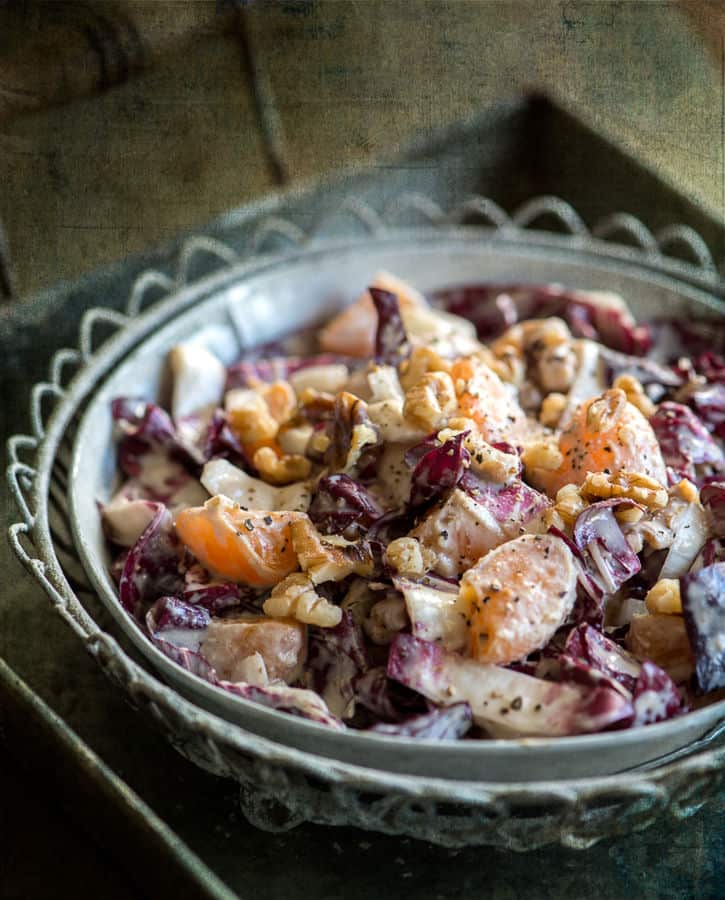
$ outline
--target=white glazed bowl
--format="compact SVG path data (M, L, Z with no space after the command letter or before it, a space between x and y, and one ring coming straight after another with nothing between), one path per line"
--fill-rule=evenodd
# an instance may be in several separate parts
M194 703L247 730L313 754L390 772L447 779L495 782L549 781L609 774L634 767L688 745L711 729L725 714L725 700L669 722L625 731L554 739L537 738L477 741L411 741L349 730L341 732L246 701L218 689L178 667L153 646L119 604L116 589L108 573L109 557L96 502L108 499L117 475L109 403L120 394L155 400L164 395L166 353L177 341L193 339L212 350L228 364L249 348L322 320L357 296L377 270L388 269L423 290L477 281L559 282L573 287L614 290L623 294L640 320L656 316L715 316L720 311L712 298L701 290L634 262L597 253L594 246L575 248L552 239L522 244L500 241L481 228L428 228L381 238L364 238L337 244L329 243L283 256L240 265L178 291L133 324L143 339L95 391L84 413L75 444L68 492L74 536L83 565L100 597L126 635L168 684Z

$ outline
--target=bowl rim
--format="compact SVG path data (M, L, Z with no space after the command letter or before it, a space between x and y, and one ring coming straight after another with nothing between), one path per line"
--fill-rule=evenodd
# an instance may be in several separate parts
M314 721L301 719L224 692L176 665L155 647L120 605L115 592L109 594L107 580L99 578L79 521L77 495L72 489L80 477L82 437L103 392L98 390L107 375L142 351L145 340L196 304L210 298L226 287L313 259L318 256L369 245L434 241L439 248L442 240L492 242L499 248L506 246L518 252L543 251L550 260L553 251L581 262L593 257L599 263L611 263L630 274L690 296L717 313L721 311L711 294L669 275L651 271L652 260L647 253L648 265L644 271L631 247L625 253L602 251L599 245L604 242L575 237L526 232L525 239L507 240L490 229L473 226L403 229L377 237L370 236L330 240L284 253L258 257L174 290L165 298L127 324L120 334L115 335L83 372L94 384L74 445L69 483L69 497L73 535L85 569L101 599L125 634L157 670L188 683L195 695L201 693L212 702L221 698L272 722L284 721L313 734L321 728L328 741L354 739L363 753L366 747L401 748L401 738L350 729L338 732ZM504 751L528 755L544 748L578 752L602 751L614 741L636 743L641 733L640 727L623 731L558 737L488 739L478 742L415 740L404 743L422 753L484 756ZM698 721L711 721L715 710L725 715L724 700L674 719L646 726L648 736L666 735L678 731L683 720L695 727ZM245 727L222 717L231 727Z

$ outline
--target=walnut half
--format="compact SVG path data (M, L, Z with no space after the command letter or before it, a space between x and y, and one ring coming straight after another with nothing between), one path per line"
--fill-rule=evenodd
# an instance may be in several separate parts
M264 602L264 612L269 616L276 618L291 617L303 623L322 627L334 627L340 623L342 616L342 609L316 593L314 584L308 575L297 572L289 575L272 590L271 594Z
M620 497L630 499L651 509L662 509L668 504L668 493L658 481L643 474L623 470L618 472L608 474L603 472L589 472L579 490L582 497L589 498L608 499L614 497Z

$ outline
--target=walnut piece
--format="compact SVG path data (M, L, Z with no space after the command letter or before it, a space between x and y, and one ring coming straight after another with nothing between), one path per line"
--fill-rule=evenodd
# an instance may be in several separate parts
M638 409L647 418L651 417L655 412L657 407L650 399L645 392L644 388L637 378L631 375L624 374L617 377L613 384L613 388L622 390L626 395L628 401Z
M588 498L607 499L614 497L620 497L630 499L651 509L662 509L668 504L668 493L658 481L643 474L622 470L618 472L608 474L603 472L588 472L579 490L582 497Z
M557 442L553 439L544 439L531 442L525 447L521 458L526 469L542 469L548 471L556 471L562 464L563 460L563 456L558 447Z
M230 426L243 444L275 439L279 428L279 422L272 414L264 398L257 390L249 388L242 388L228 391L225 398L225 408L228 415Z
M307 573L313 584L318 584L328 581L339 581L353 574L369 577L374 573L375 563L370 545L364 541L348 542L340 538L327 538L321 535L308 518L305 517L291 524L292 543L302 570Z
M592 432L609 432L614 427L624 413L627 401L627 397L623 390L611 389L604 392L602 396L591 402L586 412L586 428Z
M444 372L437 371L424 374L417 383L412 386L406 394L403 409L404 417L423 429L430 431L443 427L449 417L457 408L456 392L450 375Z
M400 574L411 577L417 577L432 569L436 561L435 555L427 548L422 546L419 541L411 537L401 537L391 542L387 547L385 553L385 561Z
M562 393L554 391L545 396L542 402L539 414L539 421L545 426L551 428L556 428L565 409L567 404L567 397Z
M672 579L664 578L656 582L646 595L645 600L648 611L653 614L682 614L682 608L679 579Z
M400 364L400 381L402 388L406 391L415 385L427 372L450 372L451 364L428 346L412 348L411 356Z
M309 576L303 573L292 573L276 586L264 603L264 612L269 616L276 618L291 617L301 622L321 627L334 627L340 623L342 616L342 609L316 593L315 587Z
M280 486L303 480L309 476L311 471L311 463L306 457L296 454L284 454L280 456L270 447L265 446L257 449L253 457L253 463L263 480L271 484Z
M471 468L487 479L498 483L505 484L518 475L520 464L518 453L508 453L494 447L483 439L477 425L473 420L463 417L457 417L449 420L448 427L440 430L437 436L439 441L444 443L462 432L468 432L464 441L464 445L471 455Z

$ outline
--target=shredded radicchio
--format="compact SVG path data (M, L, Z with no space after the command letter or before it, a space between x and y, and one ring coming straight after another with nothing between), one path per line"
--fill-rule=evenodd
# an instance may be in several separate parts
M391 365L397 365L410 354L410 344L406 333L401 314L399 301L397 295L389 291L375 287L369 287L369 292L375 306L378 318L378 323L375 341L375 350L376 360L381 363Z
M432 297L433 302L447 311L470 320L476 325L479 338L489 340L496 337L508 327L524 319L557 316L565 319L576 336L597 340L616 350L639 356L647 352L651 344L651 337L647 326L636 324L627 310L603 303L597 295L584 291L572 291L556 285L500 284L474 284L439 290Z
M701 420L687 406L666 400L649 420L658 440L664 461L681 477L687 477L693 480L697 478L696 466L707 465L722 467L724 463L723 452Z
M184 581L180 571L180 545L174 529L172 515L166 508L161 507L153 519L126 557L119 583L119 595L122 606L133 618L140 619L146 606L162 596L178 594L183 590Z
M463 432L441 444L437 444L428 439L407 453L405 459L408 464L416 463L412 473L410 503L411 508L417 508L434 502L458 484L470 462L470 454L463 444L467 433Z
M370 525L381 517L384 511L378 502L365 487L344 473L326 475L319 481L308 512L310 518L322 534L342 534L352 541L366 532Z
M471 729L473 722L471 709L467 702L452 705L447 707L434 708L429 712L414 716L397 723L380 723L371 727L369 731L377 734L407 737L416 739L439 740L456 740L462 738Z
M589 575L605 594L613 594L629 579L641 570L641 561L628 544L614 514L614 509L618 507L630 508L639 506L631 500L616 498L594 503L580 513L575 522L573 532L574 542L585 562Z
M725 687L725 581L725 562L716 562L684 577L680 580L683 614L688 635L695 657L695 667L698 684L703 692Z

